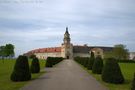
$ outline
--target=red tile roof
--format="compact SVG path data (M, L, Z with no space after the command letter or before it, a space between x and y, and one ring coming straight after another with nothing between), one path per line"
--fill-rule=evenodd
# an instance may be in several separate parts
M37 53L48 53L57 52L61 52L61 47L53 47L49 48L41 48L29 51L28 53L30 54Z

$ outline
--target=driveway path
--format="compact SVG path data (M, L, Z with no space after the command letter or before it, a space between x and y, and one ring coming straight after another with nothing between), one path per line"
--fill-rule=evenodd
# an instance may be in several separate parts
M46 68L46 73L37 79L32 81L32 82L22 88L21 90L108 90L105 86L101 85L97 80L90 75L78 65L75 61L71 60L65 60L61 62L54 67L52 68Z

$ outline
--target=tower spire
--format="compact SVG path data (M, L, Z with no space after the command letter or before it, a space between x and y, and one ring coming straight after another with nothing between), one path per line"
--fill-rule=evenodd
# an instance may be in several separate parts
M68 31L68 27L66 27L66 31Z
M66 27L66 32L65 33L69 34L68 29L68 27Z

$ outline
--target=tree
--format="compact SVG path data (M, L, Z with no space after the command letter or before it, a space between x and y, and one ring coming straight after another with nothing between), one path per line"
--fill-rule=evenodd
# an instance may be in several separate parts
M0 46L0 58L2 58L4 64L4 57L6 56L5 51L5 46Z
M92 70L92 68L94 63L95 57L93 52L91 52L90 58L88 62L87 68L88 70Z
M103 61L101 57L100 56L96 57L96 58L93 65L92 70L93 73L97 74L101 74L103 66Z
M114 57L113 54L113 50L111 51L105 51L104 53L104 57L105 59Z
M33 58L31 66L31 72L34 73L39 73L40 71L40 66L38 58L34 57L36 58Z
M25 56L20 55L17 59L15 64L14 69L11 75L10 79L13 81L26 81L31 79L31 75L28 62L28 58Z
M128 55L129 55L128 51L125 47L127 46L121 44L115 45L114 48L113 52L115 53L113 53L115 58L118 59L128 59Z
M131 90L135 90L135 74L134 72L134 77L132 83Z
M3 60L5 56L6 56L5 51L5 46L0 46L0 58L1 56Z
M102 80L106 82L111 83L117 84L125 82L124 81L124 77L123 76L120 68L117 61L115 60L117 59L112 58L108 58L106 62L105 63L104 68L103 66L102 76Z
M13 57L14 55L14 45L10 44L6 44L5 49L6 58L7 57Z
M112 51L106 52L105 53L105 58L112 58L112 57L119 60L128 59L129 58L129 54L128 50L127 50L125 45L121 44L117 44L119 45L115 45Z
M13 57L14 55L14 45L10 44L6 44L5 46L0 46L0 58L1 56L3 60L5 57Z

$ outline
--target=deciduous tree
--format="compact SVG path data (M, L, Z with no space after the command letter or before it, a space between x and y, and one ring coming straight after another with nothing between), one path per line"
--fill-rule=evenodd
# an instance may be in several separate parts
M119 60L128 59L129 58L129 54L128 50L127 50L125 45L121 44L117 44L119 45L115 45L112 51L108 52L105 52L105 56L104 54L105 58L112 58L112 57Z

